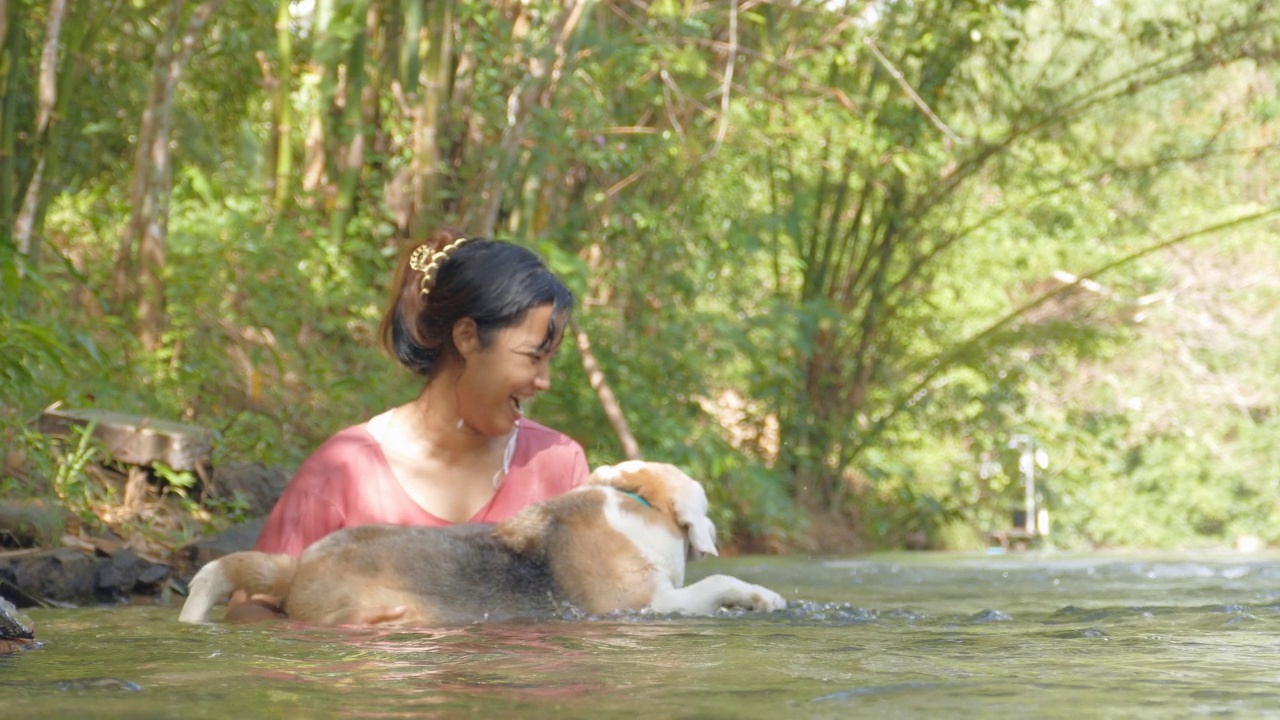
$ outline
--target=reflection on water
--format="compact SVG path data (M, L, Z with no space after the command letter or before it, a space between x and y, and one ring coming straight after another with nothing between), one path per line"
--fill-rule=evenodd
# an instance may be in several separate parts
M432 630L317 629L287 624L250 627L178 625L176 608L142 607L32 612L45 648L0 660L0 717L116 717L582 717L651 715L659 717L1171 717L1219 715L1280 716L1280 555L976 555L902 554L845 559L741 558L697 563L691 578L722 571L773 587L791 601L789 609L763 616L738 611L701 619L628 615Z

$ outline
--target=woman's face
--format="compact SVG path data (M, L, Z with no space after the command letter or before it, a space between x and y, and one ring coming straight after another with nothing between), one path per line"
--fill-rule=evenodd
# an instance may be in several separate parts
M547 304L530 309L521 322L497 332L489 346L465 354L463 371L457 383L459 408L464 423L481 434L494 437L509 434L526 406L537 394L550 389L550 363L561 342L564 323L557 321L557 335L548 342L547 333L552 319L553 305Z

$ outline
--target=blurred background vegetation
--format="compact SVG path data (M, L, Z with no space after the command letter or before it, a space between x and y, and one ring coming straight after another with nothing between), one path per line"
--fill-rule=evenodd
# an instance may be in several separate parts
M541 253L578 293L577 336L559 355L554 386L531 414L583 442L593 464L620 460L631 437L646 458L674 461L708 482L719 524L749 550L982 546L984 531L1005 528L1022 495L1014 435L1028 435L1048 458L1039 481L1058 547L1178 547L1280 542L1280 396L1280 271L1278 161L1280 10L1269 0L714 0L0 0L0 494L85 502L84 442L51 443L30 429L45 406L100 407L204 425L218 432L217 457L293 467L328 435L415 395L419 382L377 352L373 338L397 249L437 223L524 243ZM583 363L595 359L607 385L592 384Z

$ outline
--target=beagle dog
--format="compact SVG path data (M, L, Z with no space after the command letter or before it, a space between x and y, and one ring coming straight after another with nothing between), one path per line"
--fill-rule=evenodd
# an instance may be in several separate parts
M237 590L283 598L282 606L289 619L308 623L361 625L385 623L419 626L439 626L551 616L566 603L590 615L625 610L708 615L725 606L770 611L786 607L786 600L769 589L725 575L714 575L684 587L686 560L716 554L714 526L707 516L708 502L702 486L673 465L638 461L597 468L585 486L527 509L498 524L462 524L439 528L371 524L336 531L307 548L300 557L256 552L238 552L208 563L194 576L179 619L184 622L207 622L213 606Z

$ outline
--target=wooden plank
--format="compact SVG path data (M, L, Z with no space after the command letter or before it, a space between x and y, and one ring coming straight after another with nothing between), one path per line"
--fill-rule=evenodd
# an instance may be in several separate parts
M214 439L213 431L197 426L156 419L146 416L96 409L55 409L43 412L38 422L38 429L47 434L68 434L72 429L86 426L91 422L97 422L93 435L104 443L112 457L122 462L140 465L150 465L157 460L176 470L194 470L210 461Z

